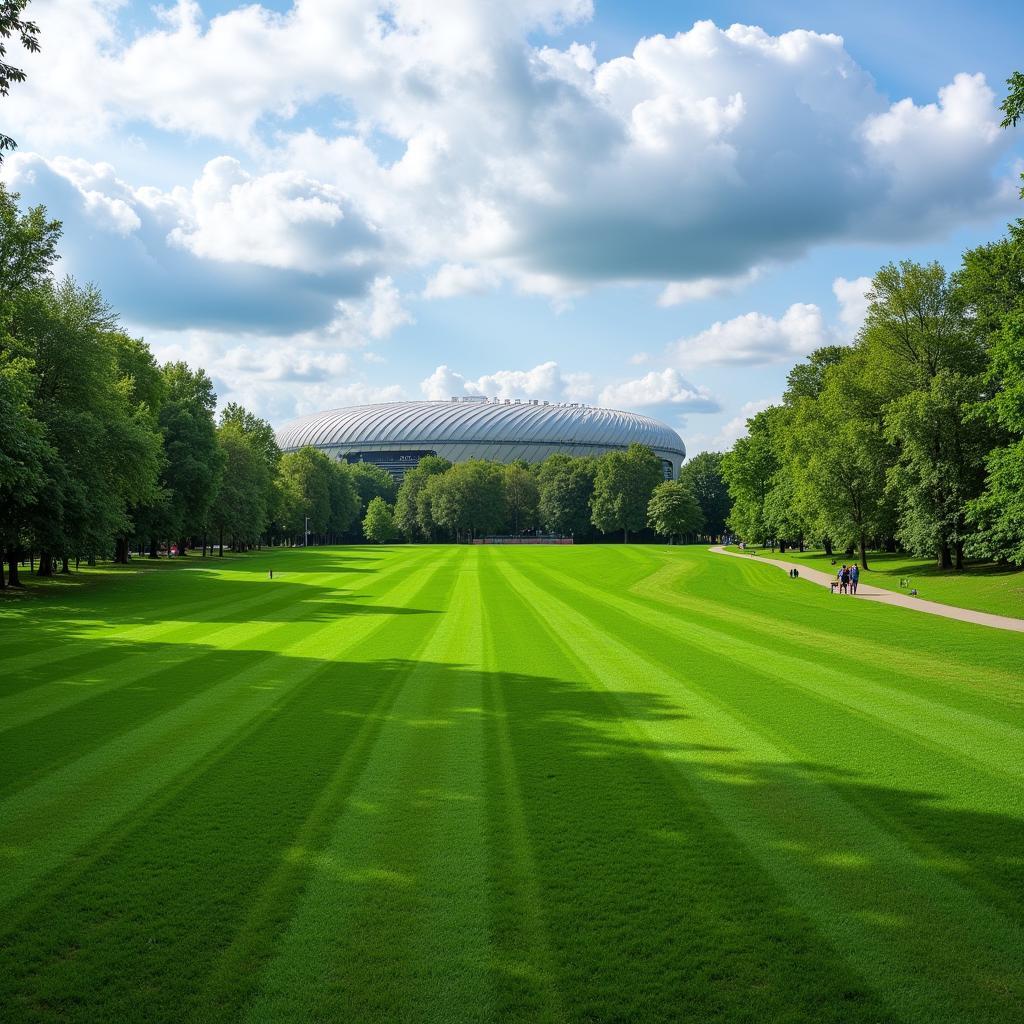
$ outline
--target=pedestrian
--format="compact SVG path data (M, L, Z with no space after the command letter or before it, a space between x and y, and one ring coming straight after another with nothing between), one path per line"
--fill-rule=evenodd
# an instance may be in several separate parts
M854 596L857 592L859 577L859 567L854 563L850 568L850 591Z
M850 578L849 570L845 563L841 567L839 574L840 593L844 594L848 593L848 590Z

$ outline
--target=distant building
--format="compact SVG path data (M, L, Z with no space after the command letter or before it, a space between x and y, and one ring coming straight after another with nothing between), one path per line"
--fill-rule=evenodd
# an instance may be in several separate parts
M437 455L454 462L477 458L506 463L521 459L531 463L540 462L552 453L599 456L613 450L623 450L635 442L649 446L661 458L667 479L674 479L685 456L685 447L679 435L669 426L647 416L575 403L560 403L522 399L490 399L482 397L456 397L448 401L413 401L366 405L333 410L306 416L287 424L277 432L277 442L284 452L311 445L342 461L378 464L398 479L427 455Z

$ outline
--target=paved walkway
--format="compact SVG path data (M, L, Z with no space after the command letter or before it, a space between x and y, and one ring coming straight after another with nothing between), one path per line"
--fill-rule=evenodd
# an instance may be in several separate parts
M860 582L856 597L958 620L1024 633L1024 619L987 613L928 601L892 591L868 585ZM788 572L792 567L799 570L801 579L806 579L828 588L835 578L831 574L796 563L739 552L729 551L717 544L710 549L716 553L772 565Z

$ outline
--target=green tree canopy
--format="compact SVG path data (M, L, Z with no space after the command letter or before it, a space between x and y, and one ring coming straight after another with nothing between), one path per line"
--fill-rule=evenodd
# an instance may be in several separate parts
M709 451L700 453L684 463L679 472L679 480L691 490L700 506L703 518L703 531L708 536L719 537L726 532L726 524L732 505L727 484L722 471L723 453Z
M590 457L575 457L559 453L547 457L538 469L537 478L539 491L538 516L542 525L550 531L583 539L593 535L594 527L591 518L591 503L597 471L597 459Z
M504 491L502 467L494 463L473 459L454 465L442 474L432 476L421 494L426 496L432 521L442 528L452 532L459 539L495 531L501 527L507 516Z
M533 528L536 524L539 498L538 486L535 476L523 463L514 462L505 466L502 471L505 503L512 533L517 535L524 530Z
M422 539L431 539L433 526L426 499L424 499L424 512L428 518L421 521L420 514L419 497L430 477L444 472L452 466L448 460L435 456L427 456L422 458L415 468L405 473L402 483L398 491L395 507L395 519L397 527L409 542Z
M397 538L398 532L394 519L394 509L381 496L375 496L369 502L363 522L363 532L366 539L376 543L387 543Z
M602 456L598 461L592 504L592 521L602 532L623 531L624 540L628 542L629 533L643 529L647 522L647 507L653 490L664 477L661 461L648 446L633 443L626 452L614 451Z
M672 540L685 536L697 534L704 525L704 516L696 497L686 483L679 481L664 481L655 487L648 504L647 515L648 525L657 533Z

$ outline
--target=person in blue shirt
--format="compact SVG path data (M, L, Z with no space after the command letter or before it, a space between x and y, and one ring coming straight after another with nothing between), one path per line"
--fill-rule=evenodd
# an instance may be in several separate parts
M850 568L850 594L856 594L859 580L859 567L854 563Z

